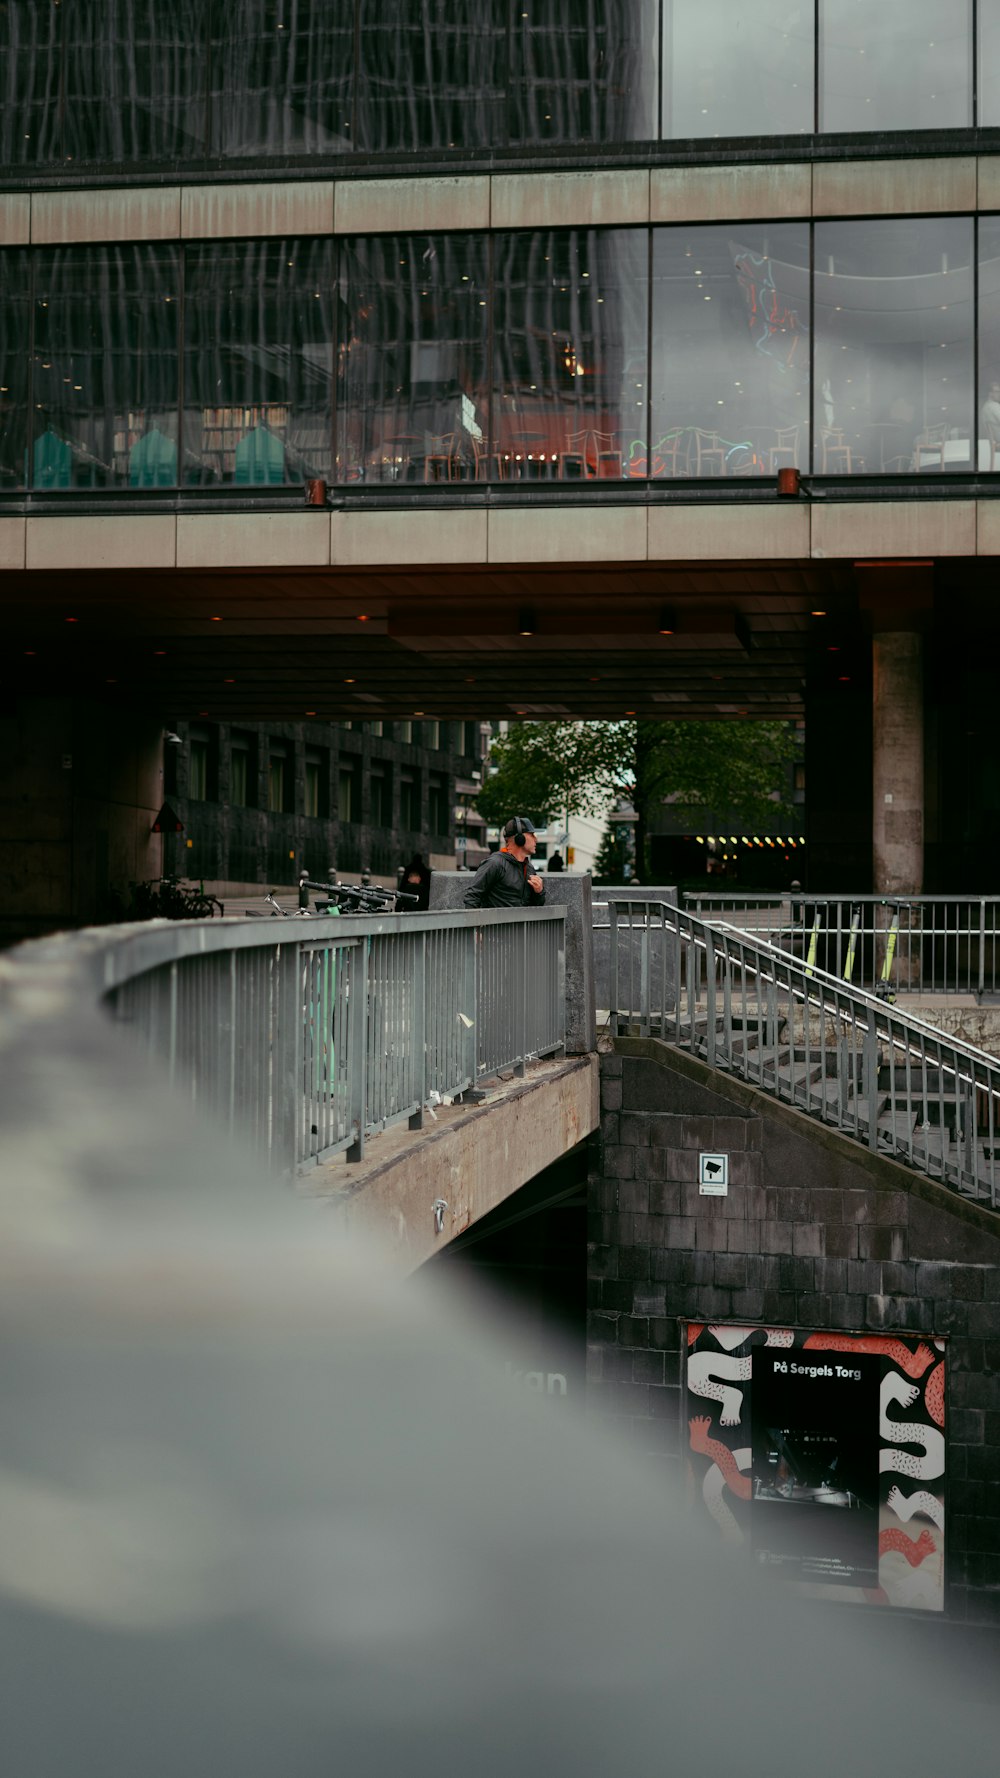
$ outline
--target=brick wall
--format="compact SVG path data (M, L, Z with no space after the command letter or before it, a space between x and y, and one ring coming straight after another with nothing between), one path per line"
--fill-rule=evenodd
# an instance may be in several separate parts
M815 1121L650 1040L620 1040L615 1054L602 1056L602 1123L598 1165L589 1185L588 1403L592 1411L633 1432L673 1470L683 1469L682 1322L766 1323L794 1327L883 1333L895 1330L947 1336L948 1616L1000 1625L1000 1215L981 1209L890 1160L877 1157ZM698 1151L728 1152L730 1189L725 1199L699 1195Z

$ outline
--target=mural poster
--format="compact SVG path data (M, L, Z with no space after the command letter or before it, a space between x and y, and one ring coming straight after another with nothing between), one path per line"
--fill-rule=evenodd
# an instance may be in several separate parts
M691 1467L705 1507L727 1541L747 1548L759 1568L815 1596L932 1611L944 1608L945 1443L944 1439L944 1342L906 1335L867 1335L757 1327L689 1324L687 1332L687 1418Z

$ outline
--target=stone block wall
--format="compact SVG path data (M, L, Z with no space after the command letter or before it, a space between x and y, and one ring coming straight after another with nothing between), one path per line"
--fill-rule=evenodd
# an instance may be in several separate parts
M685 1464L684 1322L761 1324L884 1334L896 1330L947 1338L948 1617L1000 1626L1000 1215L976 1206L890 1160L871 1155L845 1137L653 1040L631 1039L602 1057L600 1161L589 1183L588 1405L593 1413L632 1433L680 1477ZM702 1197L698 1182L699 1151L729 1153L729 1196Z

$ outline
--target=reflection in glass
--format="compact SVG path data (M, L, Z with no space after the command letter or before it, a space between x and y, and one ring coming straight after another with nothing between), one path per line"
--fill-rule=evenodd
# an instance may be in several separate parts
M772 475L780 468L809 465L809 230L805 222L664 228L654 231L652 418L648 472L655 477Z
M579 230L522 232L494 238L495 317L495 382L490 479L613 479L642 474L647 408L648 235L646 230Z
M63 5L65 38L63 62L64 158L67 162L89 161L112 162L203 156L205 149L205 94L206 8L196 0L112 0L76 0Z
M734 0L665 0L663 30L663 137L684 138L811 132L814 126L814 0Z
M971 426L973 415L973 226L970 218L881 219L817 224L815 246L815 421L814 470L826 474L848 474L859 471L900 473L974 469Z
M210 58L213 151L232 158L287 154L326 154L350 149L354 46L354 0L239 0L238 4L214 7Z
M867 0L819 0L819 118L822 131L857 131L962 127L972 124L972 0L883 0L875 7Z
M977 35L978 62L977 121L982 126L996 127L1000 122L1000 0L978 0Z
M358 145L371 150L386 150L490 146L504 140L507 55L506 6L494 0L362 0L358 94Z
M409 481L425 483L472 479L484 474L488 442L488 249L484 237L441 235L347 239L341 244L338 346L338 481Z
M24 487L27 461L28 374L30 326L30 263L28 254L21 250L0 251L0 290L2 297L0 308L0 492Z
M522 5L514 4L511 37L511 86L510 135L512 141L602 143L655 137L658 10L656 0L580 0L569 6L562 0L528 0Z
M326 239L213 243L190 248L186 252L184 481L276 485L329 477L331 452L332 315L333 243Z
M60 90L62 55L63 10L56 0L6 0L0 7L0 165L30 167L62 160Z
M177 248L159 243L155 245L109 245L53 249L39 254L35 267L31 471L34 489L89 488L111 485L172 486L177 483L177 437L179 273Z
M980 469L992 472L1000 470L1000 217L990 216L980 218L979 233L979 441L978 460Z

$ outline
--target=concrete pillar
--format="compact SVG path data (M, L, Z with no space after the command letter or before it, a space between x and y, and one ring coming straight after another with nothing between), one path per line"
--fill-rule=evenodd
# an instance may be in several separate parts
M876 894L901 895L922 893L923 880L924 810L923 655L922 635L915 629L879 629L877 618L873 630L873 717L872 744L873 834L873 887Z

